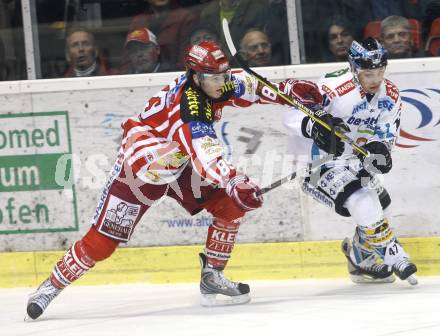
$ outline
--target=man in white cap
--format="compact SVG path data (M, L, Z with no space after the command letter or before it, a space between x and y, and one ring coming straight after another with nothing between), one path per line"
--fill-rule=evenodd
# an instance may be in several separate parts
M151 31L146 28L140 28L142 29L135 30L128 34L125 45L125 48L127 52L127 64L123 66L122 73L129 74L150 73L167 71L167 69L160 61L160 48L157 42L157 38Z

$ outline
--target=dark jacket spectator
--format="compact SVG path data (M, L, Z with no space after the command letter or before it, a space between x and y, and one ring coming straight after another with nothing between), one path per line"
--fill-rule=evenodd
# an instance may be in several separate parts
M187 46L198 44L203 41L213 41L217 43L220 43L220 39L218 33L216 32L214 27L210 24L206 22L200 22L193 26L192 30L189 35L188 38Z
M204 22L208 22L212 24L220 38L223 45L226 45L221 24L223 18L227 19L229 23L229 27L232 38L237 43L248 29L255 28L262 30L265 28L268 16L268 4L266 0L255 1L249 0L215 0L210 3L202 10L200 19Z
M64 77L71 77L102 76L117 74L117 71L109 69L108 65L100 58L93 34L84 27L75 27L69 30L66 40L66 59L69 65Z
M138 15L134 17L129 27L129 32L141 28L147 28L155 34L161 51L161 58L163 62L170 64L173 69L179 70L183 69L183 65L179 61L179 56L191 29L197 18L191 11L186 9L177 7L171 0L146 0L149 5L146 12Z
M350 24L344 17L340 16L335 16L330 19L326 29L325 40L325 45L329 46L324 55L323 61L330 62L343 62L347 61L348 52L350 48L351 44L354 39Z

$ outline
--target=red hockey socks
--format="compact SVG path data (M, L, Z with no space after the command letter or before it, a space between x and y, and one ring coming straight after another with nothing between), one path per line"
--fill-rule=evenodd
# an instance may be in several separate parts
M208 232L205 249L205 254L207 258L208 265L217 269L224 269L230 256L234 246L240 223L241 218L230 222L215 218L212 225L208 228Z
M114 251L118 245L118 242L99 233L98 233L93 226L86 235L82 239L77 241L69 248L65 254L56 264L50 278L51 281L54 286L61 289L69 285L80 277L96 264L96 262L103 260L110 256Z

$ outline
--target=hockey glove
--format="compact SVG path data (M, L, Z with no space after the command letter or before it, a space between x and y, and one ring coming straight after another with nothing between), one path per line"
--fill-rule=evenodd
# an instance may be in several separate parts
M363 164L365 170L371 173L377 173L386 174L391 170L392 166L392 160L390 152L387 146L383 143L379 141L373 141L362 146L369 152L369 156L367 157L359 155L359 157Z
M311 138L318 147L327 153L339 156L344 152L345 146L343 141L329 130L314 120L307 116L302 121L302 132L305 137ZM315 108L314 115L328 125L332 127L336 130L343 133L350 131L349 127L345 124L341 118L336 118L322 110Z
M308 107L313 106L317 104L322 104L323 98L316 84L312 82L304 80L287 79L279 83L279 89L285 94L297 101Z
M229 180L226 189L227 194L231 197L238 206L245 211L251 211L256 209L262 206L263 202L263 198L261 195L257 197L256 192L260 191L260 189L257 185L250 181L246 175L237 175Z

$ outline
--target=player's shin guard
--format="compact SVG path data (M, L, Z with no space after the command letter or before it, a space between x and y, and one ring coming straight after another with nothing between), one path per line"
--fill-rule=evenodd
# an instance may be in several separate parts
M76 242L67 250L65 254L56 264L52 273L49 278L45 280L29 298L27 306L27 313L30 318L35 319L41 315L51 302L64 288L83 275L99 261L103 260L111 255L119 243L111 239L100 234L92 227L86 235L80 240Z
M208 230L208 235L204 254L200 253L201 274L200 289L202 296L201 305L208 306L234 304L243 304L250 301L249 293L250 289L248 285L231 281L225 277L223 271L232 251L238 231L240 219L230 222L216 218Z
M83 241L79 240L80 241L75 242L70 249L68 249L64 256L57 262L51 275L50 279L53 285L58 288L62 289L74 282L91 268L95 265L95 261L87 255Z
M390 282L392 278L391 275L393 272L402 280L406 279L413 285L418 282L413 275L417 270L416 266L410 262L408 256L390 228L387 220L383 219L371 227L367 228L363 227L357 227L351 248L347 255L347 248L344 252L351 262L358 273L370 277L374 280L383 279L381 282ZM343 242L343 250L347 242Z
M207 258L207 262L210 267L222 270L224 269L229 259L236 240L241 218L230 222L215 217L212 225L208 229L207 239L204 252Z

